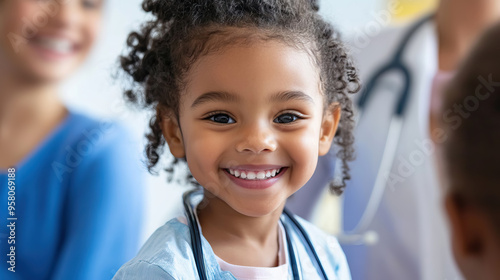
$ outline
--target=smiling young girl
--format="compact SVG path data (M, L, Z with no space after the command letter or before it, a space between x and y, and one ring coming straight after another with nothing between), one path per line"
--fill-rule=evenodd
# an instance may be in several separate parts
M156 165L165 141L176 159L185 160L194 179L204 190L196 201L185 195L188 212L194 206L193 215L172 220L155 232L144 246L138 256L122 267L115 279L203 279L205 275L209 279L287 279L301 275L306 279L317 279L322 272L330 279L351 279L345 258L336 240L324 234L303 220L298 220L313 246L292 226L291 219L282 216L286 199L303 186L313 174L319 156L327 154L339 125L336 142L340 147L339 155L345 166L352 156L352 111L348 94L356 92L359 86L356 73L335 30L319 16L317 5L305 0L184 1L145 0L143 9L156 17L128 37L130 53L122 58L122 66L138 86L126 92L128 98L157 112L150 122L151 131L147 148L150 169ZM340 194L349 175L345 171L343 180L332 186L332 190ZM314 267L314 254L306 250L316 252L321 267ZM201 248L196 245L196 238L200 238Z

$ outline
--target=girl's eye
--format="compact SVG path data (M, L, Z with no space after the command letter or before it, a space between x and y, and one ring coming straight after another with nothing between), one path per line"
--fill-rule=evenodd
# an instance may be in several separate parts
M226 114L224 114L218 113L220 114L215 114L208 117L206 119L217 123L230 124L235 123L235 121L233 118Z
M295 122L295 121L300 118L296 115L291 113L285 113L275 118L274 121L276 123L283 123L283 124Z

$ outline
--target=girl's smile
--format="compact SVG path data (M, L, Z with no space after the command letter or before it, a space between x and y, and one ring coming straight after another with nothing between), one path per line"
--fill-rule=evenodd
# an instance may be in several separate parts
M267 166L241 166L225 169L224 169L229 178L236 184L244 188L253 189L264 189L272 186L286 171L288 167L273 166L269 165Z

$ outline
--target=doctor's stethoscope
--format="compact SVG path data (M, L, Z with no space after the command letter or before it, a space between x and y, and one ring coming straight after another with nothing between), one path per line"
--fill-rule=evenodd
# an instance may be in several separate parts
M362 92L357 104L360 112L358 119L359 121L364 110L367 106L369 99L373 94L378 82L386 75L391 72L395 72L403 76L403 86L400 92L391 120L383 152L381 161L372 191L366 207L357 225L350 232L343 232L337 235L338 240L342 244L358 245L363 244L371 245L376 243L378 239L377 233L368 229L379 207L387 184L387 180L384 175L388 174L393 164L401 134L404 114L406 109L410 94L410 89L412 85L412 77L408 67L404 65L402 59L408 44L416 33L422 26L433 18L435 14L430 14L421 19L409 28L404 35L392 59L371 76ZM336 166L342 166L337 162Z
M292 271L293 279L303 279L301 271L298 267L297 253L294 245L291 241L290 236L291 230L294 230L297 234L305 248L309 257L321 279L328 279L314 247L306 231L287 209L284 209L280 218L285 231L285 235L288 249L290 266ZM194 256L197 269L200 280L208 280L206 271L201 241L201 235L197 216L191 202L191 197L195 195L203 195L203 189L197 188L183 194L183 203L190 232L192 247L192 251Z

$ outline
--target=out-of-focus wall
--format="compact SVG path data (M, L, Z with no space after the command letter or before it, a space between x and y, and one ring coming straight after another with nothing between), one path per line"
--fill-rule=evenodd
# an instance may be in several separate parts
M118 55L123 52L127 35L133 29L137 29L140 23L144 21L146 16L140 8L141 0L107 0L104 24L100 40L96 46L91 56L82 69L61 88L61 96L69 107L85 112L99 118L109 118L116 119L128 125L134 136L137 144L137 150L132 152L142 153L145 142L143 135L146 130L147 116L143 113L136 112L125 105L122 95L122 87L124 83L121 79L114 80L112 76L118 68ZM160 172L160 176L147 175L143 185L137 187L143 189L146 195L146 203L143 240L147 238L155 229L171 218L182 213L181 202L181 194L186 188L182 186L167 184L164 173ZM344 33L345 37L351 37L358 32L362 32L370 21L382 21L381 28L391 23L386 23L381 15L387 8L387 0L321 0L321 13L331 20Z
M422 13L429 12L430 10L434 10L437 6L438 2L437 0L397 0L396 2L404 8L401 13L397 14L395 18L396 21L401 20L406 20Z
M436 7L439 1L437 0L352 0L348 1L342 0L320 0L321 7L320 12L338 26L343 33L348 37L354 33L363 31L368 23L375 21L380 23L384 26L408 21L423 13L428 12ZM390 17L386 17L386 12L390 12ZM396 8L398 12L393 12Z

